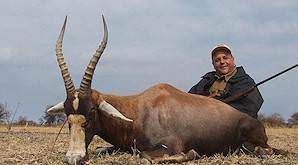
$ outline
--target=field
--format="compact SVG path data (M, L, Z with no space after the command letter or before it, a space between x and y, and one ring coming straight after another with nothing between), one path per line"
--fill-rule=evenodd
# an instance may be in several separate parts
M50 127L14 126L8 133L6 126L0 124L0 164L64 164L63 159L68 147L68 138L69 138L67 126L65 126L55 145L53 149L53 144L56 136L59 130L59 127ZM269 144L273 147L289 151L289 155L275 155L264 158L260 158L243 154L238 155L234 154L227 156L217 155L210 157L206 157L204 156L200 159L184 163L182 164L298 164L298 128L267 128L266 130L269 137ZM96 147L109 146L109 144L103 141L103 140L96 136L93 140L89 147L89 160L86 164L132 164L130 165L139 164L150 164L147 160L132 155L127 153L116 152L112 154L107 154L99 155L94 152Z

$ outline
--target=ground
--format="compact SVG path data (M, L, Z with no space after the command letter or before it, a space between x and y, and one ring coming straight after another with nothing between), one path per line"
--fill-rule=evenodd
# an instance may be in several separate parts
M53 149L54 141L59 131L59 127L13 126L9 133L6 125L0 125L0 164L64 164L63 159L68 147L68 140L69 136L67 126L62 131L62 133L59 137ZM298 128L266 128L269 139L269 144L273 147L289 151L291 153L286 156L275 155L264 158L260 158L243 154L238 155L234 154L227 156L223 156L219 154L211 157L203 157L197 160L187 162L182 164L298 164ZM128 164L132 165L139 164L148 164L149 162L136 156L127 153L117 152L110 154L99 155L94 152L96 147L103 146L109 146L109 144L103 141L103 140L96 136L93 140L89 147L89 158L88 164Z

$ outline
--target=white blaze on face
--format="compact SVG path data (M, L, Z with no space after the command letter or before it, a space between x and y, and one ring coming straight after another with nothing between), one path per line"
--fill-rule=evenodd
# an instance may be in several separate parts
M78 96L79 92L75 92L74 97L75 95L75 99L73 101L73 107L75 111L78 109L79 104L79 100Z
M69 148L66 154L66 158L69 164L75 164L82 160L86 156L85 137L85 131L83 127L82 126L86 121L85 117L82 115L69 115L68 117L68 121L71 126L70 129L70 143Z

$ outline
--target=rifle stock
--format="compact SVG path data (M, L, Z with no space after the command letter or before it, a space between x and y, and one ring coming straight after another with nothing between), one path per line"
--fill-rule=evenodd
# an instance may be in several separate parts
M256 86L253 86L251 87L246 90L239 92L234 95L229 97L222 100L223 102L228 103L239 99L246 96L256 88Z

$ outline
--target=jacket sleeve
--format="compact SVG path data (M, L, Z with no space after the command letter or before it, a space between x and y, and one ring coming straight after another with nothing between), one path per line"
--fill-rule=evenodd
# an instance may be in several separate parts
M245 113L246 113L255 118L257 118L257 114L260 109L262 104L263 104L263 99L258 89L259 88L256 88L246 96L243 97L230 103L229 104L235 108ZM255 83L252 78L247 75L247 77L234 84L232 88L231 89L231 93L232 95L239 92L246 90L254 85L255 85Z
M205 85L209 82L204 78L201 79L201 80L188 91L188 93L194 94L205 95L205 96L209 94L208 93L205 89Z

